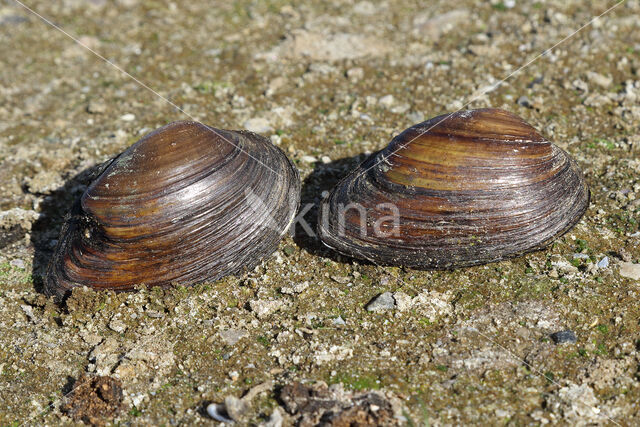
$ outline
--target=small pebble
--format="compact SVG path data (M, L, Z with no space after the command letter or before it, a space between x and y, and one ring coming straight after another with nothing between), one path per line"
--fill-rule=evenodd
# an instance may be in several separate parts
M612 78L592 71L588 71L587 74L587 78L592 82L602 87L603 88L607 88L612 84L613 80Z
M350 281L349 277L333 275L330 275L331 279L338 283L343 284L345 284L349 282Z
M345 320L340 316L337 316L339 317L333 319L332 322L334 325L339 326L345 326L346 324Z
M152 310L149 310L145 311L146 315L152 318L162 318L166 315L164 313L156 310L150 309Z
M520 96L516 101L518 105L528 108L532 108L533 106L531 102L527 96Z
M272 413L268 420L262 425L265 427L281 427L283 424L283 418L278 408L275 408Z
M574 253L573 256L574 259L588 259L590 258L588 254L576 253Z
M259 318L263 318L275 312L280 309L283 304L281 300L268 300L259 299L248 302L251 309L256 315Z
M331 163L331 158L327 156L323 156L322 155L321 160L323 164L327 164Z
M207 412L210 417L219 422L226 423L232 423L234 422L228 415L223 405L215 403L212 403L207 406Z
M235 345L238 341L248 335L246 331L242 329L228 329L226 330L220 331L220 335L222 339L226 344L231 346Z
M101 102L97 101L90 101L87 107L87 112L91 114L101 114L106 112L107 108L105 104Z
M308 155L304 155L306 156L302 156L301 159L303 162L310 163L314 163L318 161L318 160L316 157Z
M396 306L396 308L400 311L405 311L411 308L413 301L412 297L408 295L403 292L397 292L393 294L393 295Z
M309 281L305 281L301 283L297 283L287 286L283 286L280 291L284 294L292 295L301 293L309 287Z
M128 113L123 115L119 118L123 121L130 122L134 121L136 117L134 114Z
M406 103L403 104L394 106L389 110L392 112L398 114L403 114L407 112L410 108L410 104Z
M544 79L544 77L543 76L539 76L535 78L527 85L527 88L531 88L538 84L539 84L543 83Z
M348 79L352 82L356 82L364 77L364 70L359 67L355 67L357 68L352 68L348 70L347 70L346 74Z
M265 94L268 98L274 94L286 84L287 80L283 77L277 77L271 81L266 91L265 90Z
M381 294L373 299L367 304L366 309L373 312L379 311L390 310L395 309L396 305L395 301L391 292L386 292Z
M25 269L25 264L23 260L21 259L13 259L10 263L11 266L21 269Z
M389 108L394 105L395 101L393 95L388 95L381 97L378 101L378 103L382 106L386 108Z
M249 301L249 306L254 313L261 319L268 316L273 313L279 310L282 306L282 301L276 300L257 299L255 300Z
M243 125L244 128L252 132L263 134L272 133L274 130L268 120L264 118L253 118L246 121Z
M551 339L553 340L555 344L576 343L577 339L575 333L570 330L565 330L563 331L555 332L550 335Z
M127 325L118 317L116 317L111 320L109 324L109 328L118 333L122 333L126 331L127 327Z
M226 412L230 417L232 419L237 421L241 419L248 409L248 406L246 402L233 396L227 396L224 401Z
M608 256L606 256L600 260L597 264L597 267L603 269L607 268L609 265L609 260Z
M408 114L407 115L408 120L412 123L420 123L424 121L425 121L425 117L423 113L417 112L412 112Z

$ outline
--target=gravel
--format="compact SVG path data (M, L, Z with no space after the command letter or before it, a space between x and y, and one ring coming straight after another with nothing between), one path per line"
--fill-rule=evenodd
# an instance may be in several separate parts
M343 416L342 421L375 420L378 392L394 409L381 411L409 425L579 424L640 423L638 299L640 159L640 1L628 0L519 71L513 72L614 4L574 0L420 2L358 1L260 2L248 0L149 4L140 0L35 2L29 6L181 108L184 114L11 1L0 5L0 320L1 425L56 425L73 423L60 398L84 375L103 375L121 383L123 410L98 420L109 425L195 425L212 422L201 408L230 396L241 397L256 384L272 381L274 388L253 398L243 421L257 426L277 410L286 426L304 418ZM251 271L189 288L144 289L129 294L76 289L61 306L41 293L43 277L65 213L86 187L86 170L116 155L145 134L169 122L194 119L221 129L256 129L286 153L300 170L307 221L314 230L318 200L346 174L410 125L462 108L498 107L515 112L576 159L592 192L591 205L580 223L546 248L498 263L455 270L425 271L376 265L342 257L299 228L295 236L285 235L278 251ZM286 412L278 392L296 382L315 404L328 400L336 411ZM555 346L548 337L560 327L581 336L575 345ZM389 292L385 311L374 314L365 308L373 296ZM517 104L520 97L527 97L530 107Z

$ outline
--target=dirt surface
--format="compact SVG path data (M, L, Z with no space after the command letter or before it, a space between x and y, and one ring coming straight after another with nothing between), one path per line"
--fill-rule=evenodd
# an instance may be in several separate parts
M211 403L246 401L243 423L287 426L299 418L281 398L283 388L300 382L348 398L338 405L346 420L373 420L382 415L391 423L419 425L502 424L636 425L640 423L640 217L640 2L628 0L532 63L538 55L614 5L615 1L357 1L189 1L101 0L27 1L30 7L77 39L84 48L11 0L0 1L0 395L0 425L77 424L66 406L80 377L108 376L121 383L124 410L107 412L97 422L137 425L214 424L205 409ZM451 271L420 271L362 263L336 255L298 226L295 235L284 238L278 251L250 273L188 288L148 289L118 294L78 289L60 306L42 294L42 277L66 211L85 188L92 167L112 157L154 128L188 116L218 128L247 128L267 136L294 160L304 181L302 203L314 203L367 154L384 147L393 135L427 118L462 108L502 107L521 116L577 159L592 190L592 204L579 225L548 248L510 261ZM356 403L356 396L375 396L376 403ZM120 68L107 64L84 47L92 49ZM367 305L383 293L385 297L368 310ZM322 420L323 414L305 414L309 420ZM315 208L305 214L313 225ZM494 85L524 66L504 83Z
M72 418L75 421L81 421L88 424L101 426L118 414L122 408L122 401L123 397L121 381L107 376L91 376L83 375L76 382L72 384L70 392L66 394L65 398L66 402L62 407L62 411Z

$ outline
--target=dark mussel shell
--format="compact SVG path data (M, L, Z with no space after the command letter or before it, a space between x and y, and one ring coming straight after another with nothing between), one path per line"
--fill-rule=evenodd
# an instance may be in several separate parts
M253 267L264 257L275 251L281 238L292 222L300 201L300 182L298 172L285 155L265 138L251 132L214 129L196 122L173 122L147 135L116 157L87 189L68 214L47 273L45 287L48 293L60 296L71 288L85 285L95 289L128 290L139 284L150 286L185 285L216 279Z
M380 264L405 266L423 269L440 269L488 263L542 248L576 224L587 209L589 202L589 190L575 161L564 151L548 141L522 119L506 111L497 109L479 109L440 116L409 128L393 139L387 147L371 156L353 172L342 180L323 201L319 217L319 235L324 244L346 255Z

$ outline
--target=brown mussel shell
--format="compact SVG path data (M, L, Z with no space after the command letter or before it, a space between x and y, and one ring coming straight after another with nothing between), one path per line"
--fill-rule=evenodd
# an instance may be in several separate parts
M185 285L216 279L253 267L264 257L275 251L282 236L291 224L299 205L300 195L300 180L296 169L282 152L265 138L251 132L214 129L196 122L173 122L147 135L116 157L87 189L69 213L63 226L57 247L48 268L45 286L48 293L60 296L72 288L85 285L94 289L129 290L140 283L149 286Z
M479 109L440 116L409 128L393 139L387 147L371 156L353 172L342 180L323 201L320 209L318 231L324 244L346 255L386 265L399 265L422 269L440 269L474 265L496 261L542 248L576 224L588 207L590 194L581 172L575 162L567 153L544 138L532 127L520 118L506 111L497 109Z

